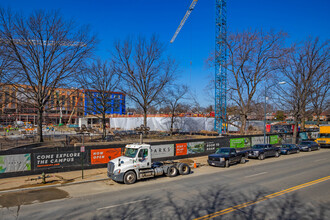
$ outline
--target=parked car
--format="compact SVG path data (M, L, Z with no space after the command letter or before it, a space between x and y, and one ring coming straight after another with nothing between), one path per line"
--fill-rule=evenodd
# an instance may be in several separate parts
M266 158L267 157L276 156L274 157L279 157L281 152L280 148L274 146L270 144L258 144L253 146L249 152L248 157L251 158L257 158L260 160L262 160Z
M318 150L320 149L320 145L317 143L313 141L302 141L299 145L300 150L303 151L307 151Z
M219 166L228 167L233 164L240 163L245 163L248 152L247 151L235 152L237 151L233 148L229 148L227 147L225 148L219 148L215 153L208 156L208 164L211 166Z
M299 153L300 151L299 147L297 145L293 144L282 144L280 147L281 150L281 154L285 154L288 155L292 153Z

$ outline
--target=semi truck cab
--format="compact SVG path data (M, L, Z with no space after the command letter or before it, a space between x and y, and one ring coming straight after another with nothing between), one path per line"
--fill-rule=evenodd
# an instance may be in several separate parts
M166 164L158 162L152 164L151 151L151 146L148 144L130 144L125 146L125 149L123 155L108 162L107 167L107 173L108 177L117 182L123 182L127 184L131 184L140 179L153 177L165 174L171 177L175 176L179 173L183 175L190 173L190 168L187 164L181 163L177 163L171 162Z

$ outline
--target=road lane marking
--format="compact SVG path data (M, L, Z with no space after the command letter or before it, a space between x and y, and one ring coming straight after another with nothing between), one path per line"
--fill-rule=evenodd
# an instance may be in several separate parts
M219 216L224 215L237 210L243 208L259 203L263 201L277 197L303 188L319 183L323 182L327 180L330 180L330 176L328 176L312 181L302 184L296 186L277 192L276 192L260 198L255 201L251 201L234 206L221 210L217 212L196 218L193 220L202 220L211 219Z
M143 200L138 200L130 202L119 204L105 207L99 208L98 207L97 211L105 209L108 209L124 205L132 204L145 201L150 200L148 199L141 199Z
M315 160L315 162L323 161L324 160L328 160L328 158L325 158L321 159Z
M262 173L252 174L254 175L245 176L245 178L247 178L261 175L268 173L266 172L260 172Z

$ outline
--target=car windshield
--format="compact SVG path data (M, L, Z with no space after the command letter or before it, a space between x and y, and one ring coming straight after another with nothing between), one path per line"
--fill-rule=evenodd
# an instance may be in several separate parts
M256 145L252 146L252 149L263 149L266 147L263 145Z
M280 148L290 148L291 146L292 145L285 144L280 146L282 147Z
M330 133L320 133L319 136L319 138L330 138Z
M216 153L216 154L220 154L229 155L230 149L221 149L221 148L217 150Z
M138 149L132 148L126 148L124 152L124 156L128 157L133 158L135 157L138 151Z

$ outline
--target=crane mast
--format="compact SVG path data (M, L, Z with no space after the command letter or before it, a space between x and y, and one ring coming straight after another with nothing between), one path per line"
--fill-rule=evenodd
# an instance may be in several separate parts
M227 15L226 0L216 0L216 20L215 29L216 27L215 34L216 32L215 41L215 113L214 130L221 134L226 132L227 128L227 111L226 107L227 103L226 97L227 87L227 79L226 62L227 52L226 48L227 30L227 18L226 20Z
M186 13L184 17L181 21L178 28L177 29L170 42L171 43L173 43L181 29L191 13L195 6L198 0L193 0Z
M215 0L216 11L215 32L215 95L215 111L214 130L221 134L226 132L227 128L227 100L226 96L227 90L227 79L226 62L227 52L226 48L227 32L227 0ZM193 0L190 6L175 33L170 42L173 43L178 34L183 26L185 22L194 8L198 0Z

